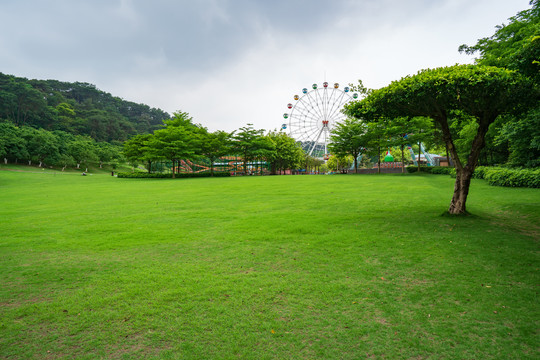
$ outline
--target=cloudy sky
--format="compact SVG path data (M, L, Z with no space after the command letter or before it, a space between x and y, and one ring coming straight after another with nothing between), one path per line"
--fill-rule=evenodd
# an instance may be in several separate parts
M472 62L472 57L458 53L459 44L475 44L477 39L493 35L496 25L504 23L519 11L529 8L529 0L155 0L0 0L0 72L27 78L88 82L109 93L131 101L143 103L172 113L179 110L190 113L195 121L211 129L233 130L252 122L256 128L270 129L279 128L287 104L304 87L323 82L355 83L361 78L367 87L378 88L421 69Z

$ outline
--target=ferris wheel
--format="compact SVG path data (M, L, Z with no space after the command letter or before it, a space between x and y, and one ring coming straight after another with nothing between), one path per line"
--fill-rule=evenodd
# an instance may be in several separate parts
M287 106L291 113L286 113L282 116L289 122L282 125L283 130L288 129L290 136L302 144L302 148L308 155L319 158L326 158L328 153L328 146L330 139L330 133L336 122L343 120L345 116L341 111L344 105L350 101L358 98L358 94L354 93L351 95L349 86L342 90L338 88L340 84L336 83L330 88L328 82L324 82L322 88L319 88L317 84L312 84L312 91L305 88L302 89L302 96L294 95L295 104L289 103Z

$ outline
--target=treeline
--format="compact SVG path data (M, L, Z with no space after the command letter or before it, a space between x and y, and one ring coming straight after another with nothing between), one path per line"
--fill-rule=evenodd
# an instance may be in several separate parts
M53 80L33 80L0 73L0 119L7 120L20 127L26 126L53 131L59 130L76 135L88 136L98 142L123 141L136 134L150 133L160 127L164 120L170 119L170 115L164 111L121 99L98 89L92 84L78 82L72 83Z
M106 163L115 168L117 163L124 162L121 143L112 144L107 142L97 142L89 136L75 135L59 130L49 131L28 126L18 127L9 122L0 122L0 158L2 162L19 163L42 166L73 167L87 167L90 162L102 165Z
M248 174L248 164L263 161L271 165L271 173L287 169L295 169L303 166L307 167L317 160L307 156L302 149L301 145L284 133L275 131L265 134L263 129L256 129L250 124L231 133L220 131L211 132L201 125L193 123L193 119L185 112L176 112L171 120L166 120L163 128L155 131L151 134L137 135L124 143L124 154L131 164L144 164L150 174L153 163L165 161L171 164L168 171L172 172L172 178L180 172L180 161L185 160L197 161L206 160L210 165L210 173L214 174L214 163L221 157L228 155L238 156L242 161L244 174Z
M471 165L525 167L531 168L540 166L540 102L536 95L540 86L540 1L533 0L531 9L525 10L510 18L507 25L498 26L494 36L481 39L473 46L462 45L458 51L478 55L475 66L452 67L420 71L418 75L409 76L376 91L364 88L361 81L356 85L350 84L351 88L367 95L365 99L346 106L346 113L350 118L337 125L333 131L331 149L335 154L350 155L355 159L359 153L380 159L386 148L397 147L402 151L406 145L423 142L430 151L451 156L454 163L473 161ZM525 89L522 96L513 98L505 104L496 99L494 91L507 89L511 87ZM491 118L487 128L482 130L482 136L477 138L481 124L480 117ZM427 117L424 110L436 102L442 104ZM443 84L455 82L455 87L443 95ZM427 83L438 75L442 80L429 89ZM440 125L441 121L433 121L444 113L445 128ZM473 146L478 150L473 158L468 158ZM414 86L405 92L403 85L414 82ZM463 104L472 99L470 107L466 110ZM465 98L465 90L469 91L471 99ZM459 84L458 77L468 80ZM499 89L495 85L496 81L500 82ZM388 98L394 101L390 107ZM413 98L418 100L413 107ZM455 152L449 151L449 144ZM407 113L402 109L410 109ZM370 119L370 114L376 116Z

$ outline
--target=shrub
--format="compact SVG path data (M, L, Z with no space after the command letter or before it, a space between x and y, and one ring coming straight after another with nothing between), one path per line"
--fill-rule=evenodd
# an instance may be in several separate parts
M420 172L430 173L434 174L438 174L451 175L456 170L452 167L434 166L420 166ZM408 173L414 173L418 171L418 167L416 166L410 166L406 168Z
M120 178L172 178L172 173L156 173L136 172L134 173L118 173L116 177ZM175 174L175 178L192 178L209 177L211 176L210 172L202 172L198 173L185 173ZM214 172L214 177L229 177L231 173L227 172Z
M425 166L420 166L420 172L431 173L433 167ZM409 173L413 173L418 172L418 166L408 166L410 167L406 167L407 172Z
M511 187L521 187L540 188L540 169L518 169L496 168L488 168L484 170L484 178L488 183L489 185Z
M432 167L431 172L432 174L436 174L449 175L455 174L455 168L451 167L447 167L437 166L436 167Z
M521 187L540 188L540 169L515 169L478 166L473 173L473 178L487 180L489 185L511 187ZM456 177L456 169L452 167L433 167L421 166L419 171L434 174L446 174L454 178ZM410 173L414 173L418 171L418 167L414 166L415 167L407 167L407 171Z
M480 179L484 179L485 173L488 169L491 169L488 167L483 166L479 166L477 167L476 167L473 174L473 178Z

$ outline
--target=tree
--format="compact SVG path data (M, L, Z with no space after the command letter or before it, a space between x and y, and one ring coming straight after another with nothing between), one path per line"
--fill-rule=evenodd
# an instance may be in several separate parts
M279 171L296 168L300 166L304 157L304 153L299 143L284 132L278 131L268 132L268 138L273 142L275 150L272 154L271 158L268 159L271 165L271 173L275 175Z
M509 18L510 22L506 25L499 25L494 35L480 39L474 46L462 45L459 47L459 51L470 55L475 54L480 54L475 63L481 65L496 66L516 70L529 77L538 84L540 80L540 0L531 0L531 9L519 12L516 16Z
M63 130L75 134L92 136L96 141L110 141L117 140L122 141L137 133L147 133L158 128L162 121L171 118L168 114L158 109L152 109L146 105L126 101L99 90L94 85L83 83L70 83L53 80L30 80L0 73L0 117L12 122L18 126L29 126L51 130Z
M532 80L536 86L540 86L540 0L530 1L531 8L520 12L515 16L510 18L508 24L499 25L494 35L480 39L474 46L461 45L459 51L468 54L478 54L476 64L497 66L518 71ZM540 105L536 105L528 114L519 117L509 116L498 119L497 126L488 133L492 141L489 151L491 163L498 162L500 158L506 156L507 163L512 166L524 166L531 167L540 166L540 148L539 143L540 115Z
M434 126L433 122L430 118L419 116L418 117L414 117L409 120L408 123L406 138L411 146L414 144L418 144L418 158L416 159L418 168L420 171L420 156L422 151L421 146L422 143L431 142L433 138Z
M100 163L100 168L102 168L104 162L109 162L116 159L120 159L120 151L118 146L105 142L95 143L95 153Z
M254 144L254 151L253 155L255 160L257 160L257 165L260 171L260 175L264 174L263 173L263 167L261 166L263 161L269 163L276 155L276 149L275 144L269 136L260 136L255 139Z
M339 171L343 172L347 169L349 169L353 163L353 157L350 155L344 154L340 155L332 154L329 158L326 164L328 168L329 169L333 171Z
M367 124L368 128L367 133L366 154L371 157L376 157L377 161L377 171L380 175L381 167L381 156L382 148L388 145L383 121L375 121L373 122L368 122Z
M517 166L536 167L540 166L540 106L529 112L518 120L505 122L495 139L495 143L501 143L508 142L508 147L510 152L508 162L510 165Z
M74 159L77 165L77 169L79 169L81 164L86 164L90 161L96 160L97 156L95 152L94 140L88 137L78 136L68 144L67 149L68 154Z
M130 163L134 166L140 161L148 163L148 172L151 173L151 166L154 159L151 154L150 154L146 145L150 140L154 136L151 134L146 134L142 135L137 135L128 140L124 142L123 147L122 153Z
M305 169L306 173L308 173L310 169L314 169L319 167L324 164L324 160L317 158L314 157L303 151L304 158L303 160L305 165ZM352 164L352 160L349 165Z
M200 144L200 153L207 158L210 162L210 168L211 176L214 176L214 162L221 157L228 154L231 150L231 139L232 133L229 133L222 131L209 132L205 130L202 134L202 140Z
M55 163L59 156L58 141L55 135L48 131L41 129L35 129L28 127L24 127L21 135L26 141L26 146L29 156L29 166L32 161L38 161L40 168L45 163Z
M252 124L247 124L247 126L240 128L238 132L237 131L233 137L233 151L237 154L241 156L243 160L243 172L245 176L247 173L247 164L255 159L259 150L260 142L259 140L263 135L264 130L257 130L253 128Z
M405 161L405 146L409 145L411 141L407 138L408 133L410 130L410 126L409 122L407 118L399 117L392 119L387 119L385 128L386 136L388 137L390 146L398 146L401 152L402 166L402 173L406 172L404 169Z
M29 154L26 146L27 142L22 136L22 132L20 128L16 127L10 122L4 122L0 124L0 156L17 161L19 159L25 159L29 157Z
M331 152L340 156L347 155L351 155L354 160L355 173L358 173L358 164L357 162L359 154L366 148L370 139L367 133L368 126L360 120L356 119L346 118L343 122L338 122L332 131L331 136L331 142L329 146Z
M170 160L172 163L172 177L175 178L175 172L179 172L178 166L176 166L181 160L194 159L196 151L193 145L194 139L191 132L184 126L168 126L167 128L155 131L153 135L145 144L148 151L148 156L154 158L162 158Z
M382 117L388 118L425 116L434 120L442 130L443 136L456 168L456 179L453 196L449 208L449 214L466 214L466 204L471 178L481 150L485 143L485 136L489 128L498 116L509 113L515 113L527 109L538 101L540 95L529 80L514 71L493 67L470 65L457 65L455 66L421 71L416 75L406 77L372 93L362 100L346 105L346 113L350 116L375 122ZM474 118L478 125L477 131L466 160L459 157L448 123L451 111L460 110Z

